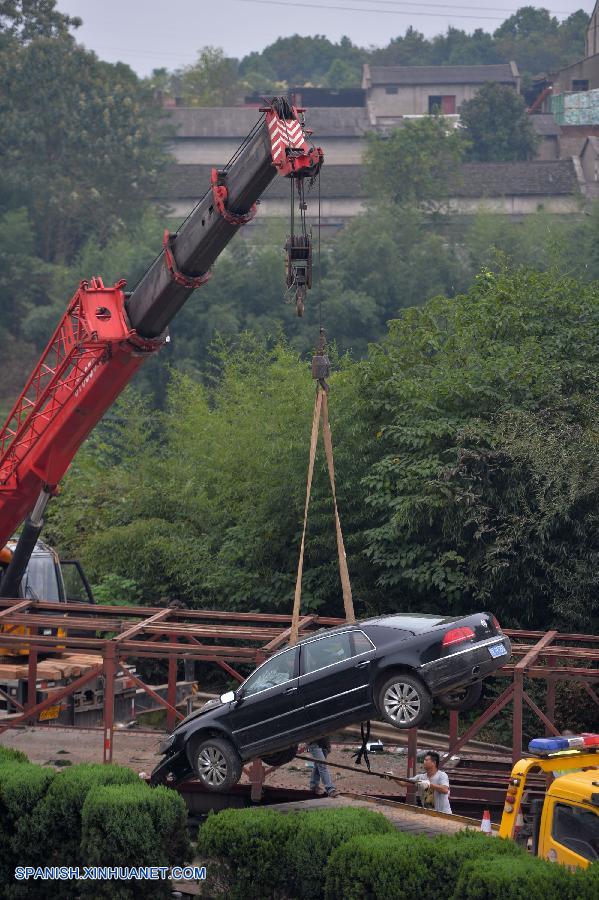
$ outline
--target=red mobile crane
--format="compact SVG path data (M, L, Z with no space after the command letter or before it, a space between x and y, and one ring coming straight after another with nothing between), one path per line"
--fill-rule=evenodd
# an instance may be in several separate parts
M285 98L275 97L262 111L262 116L225 168L212 170L211 187L173 236L165 231L162 251L131 293L126 292L124 280L108 288L98 276L81 282L65 313L0 432L0 550L22 522L23 530L0 584L0 597L15 597L43 524L44 510L82 442L147 358L160 350L167 338L167 326L192 293L209 279L211 266L239 228L255 216L257 201L277 174L291 180L290 189L299 202L301 231L287 237L287 285L295 287L298 314L302 314L305 291L311 286L311 243L305 223L305 179L315 179L323 162L322 150L311 145L302 110L291 106Z

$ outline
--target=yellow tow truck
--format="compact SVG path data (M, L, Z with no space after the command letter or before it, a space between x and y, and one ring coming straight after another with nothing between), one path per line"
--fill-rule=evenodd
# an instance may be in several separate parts
M578 736L535 739L529 743L529 756L518 761L512 769L499 832L500 837L526 844L531 853L549 861L557 862L572 868L586 868L599 859L599 734L583 734ZM527 779L529 775L543 773L550 780L544 798L527 801ZM523 807L528 807L529 813L525 818Z

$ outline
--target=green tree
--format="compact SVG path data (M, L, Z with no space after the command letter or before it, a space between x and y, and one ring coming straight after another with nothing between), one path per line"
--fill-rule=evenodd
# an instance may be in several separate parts
M349 64L354 72L359 69L366 58L366 51L354 45L348 37L342 37L339 43L333 43L323 35L305 36L296 35L290 37L280 38L262 51L261 58L266 61L278 80L287 83L290 87L311 84L321 85L335 60ZM251 54L241 62L240 71L245 74L247 67L255 67L257 54Z
M389 338L373 350L361 369L364 403L357 413L369 417L380 446L380 456L365 479L367 502L379 521L366 535L366 551L390 611L400 596L404 606L449 612L489 608L515 626L595 628L597 613L595 592L599 546L596 535L599 470L592 448L599 418L599 407L591 387L597 380L597 354L593 335L599 315L596 286L587 286L551 271L541 274L528 270L494 273L483 271L469 292L450 301L439 297L391 322Z
M419 203L426 202L436 204L447 196L448 177L463 156L466 145L463 136L441 116L428 116L418 120L412 120L390 132L388 136L369 134L365 162L367 171L366 182L371 196L396 203Z
M347 61L339 59L335 59L331 65L324 78L326 86L334 89L353 88L360 87L362 71L361 66L353 65Z
M460 121L469 144L468 158L484 162L525 160L534 158L538 141L522 98L511 87L488 82L478 92L474 98L463 103L460 114Z
M82 23L81 18L65 15L56 9L56 0L0 0L0 37L17 38L22 44L39 37L67 37L70 33L70 29L79 27Z
M46 261L70 261L91 233L102 243L123 226L136 222L146 207L164 156L153 122L158 110L153 110L152 101L133 72L126 65L101 63L94 54L61 39L41 38L3 54L0 60L0 153L3 163L0 173L0 202L10 207L26 207L36 233L36 253Z
M493 34L495 45L500 56L504 61L515 60L524 76L525 85L530 83L531 76L544 72L550 72L577 60L584 55L584 44L586 29L589 19L588 15L581 10L574 13L561 23L545 9L527 6L521 8L506 20Z
M197 62L182 69L177 73L184 102L190 106L233 106L239 100L241 91L237 60L225 57L223 49L210 46L205 46L199 53Z

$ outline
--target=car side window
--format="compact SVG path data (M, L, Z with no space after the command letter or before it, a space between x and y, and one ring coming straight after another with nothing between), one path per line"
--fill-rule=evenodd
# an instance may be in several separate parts
M283 684L295 677L297 649L293 648L278 655L264 664L245 681L243 688L243 696L250 696L263 690Z
M302 646L302 674L308 674L322 668L351 658L354 654L352 650L349 631L316 640Z
M361 631L352 632L352 637L354 649L354 655L359 655L374 649L374 645L366 635Z
M593 811L558 803L555 807L552 828L552 837L559 843L583 857L591 861L599 860L599 818Z

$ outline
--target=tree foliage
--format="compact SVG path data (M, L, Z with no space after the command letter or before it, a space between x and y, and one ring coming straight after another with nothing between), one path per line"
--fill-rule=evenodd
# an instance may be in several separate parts
M407 609L461 614L488 607L508 625L588 630L597 616L596 591L599 476L595 450L599 408L594 392L599 361L594 338L599 318L596 284L586 286L553 272L485 270L470 291L451 300L441 296L403 312L363 362L342 361L332 381L331 406L340 505L355 595L360 613ZM291 608L304 496L312 391L306 365L284 344L267 348L248 338L231 350L220 348L214 357L213 380L206 388L180 375L172 378L168 410L150 420L138 397L126 400L75 461L61 498L52 511L52 537L68 553L81 552L96 581L110 573L133 580L146 600L169 592L199 606L283 611ZM341 613L330 495L321 459L317 468L307 545L304 610Z
M534 158L538 142L523 99L510 87L489 82L484 85L473 99L463 102L460 114L460 121L469 144L467 158L484 162L525 160Z
M16 39L22 43L41 37L68 37L71 29L79 27L82 23L81 18L65 15L56 9L56 0L0 0L0 38Z
M180 70L177 74L181 97L186 106L233 106L239 101L241 92L238 74L238 64L236 60L225 57L222 49L206 45L199 53L197 62Z
M61 39L39 38L23 47L15 45L0 58L0 153L3 163L0 173L0 202L10 207L25 207L35 230L37 255L48 262L70 262L84 241L92 235L102 244L124 225L136 222L147 204L163 155L157 135L152 130L151 102L133 72L126 65L101 63L94 54Z
M440 116L428 116L409 121L385 135L370 134L365 160L367 171L366 183L371 196L400 203L438 202L446 197L449 175L463 156L466 146L461 133Z

